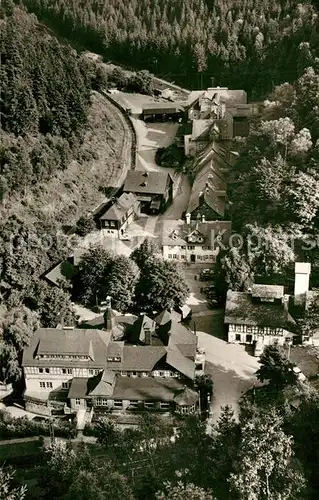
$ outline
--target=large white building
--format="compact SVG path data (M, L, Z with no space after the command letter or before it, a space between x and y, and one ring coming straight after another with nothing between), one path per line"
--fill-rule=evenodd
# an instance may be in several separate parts
M203 217L202 221L191 221L189 213L186 216L186 222L180 221L175 221L175 226L169 233L163 234L162 243L162 250L164 259L178 261L186 263L214 263L221 247L228 245L228 241L231 235L231 222L227 221L213 221L205 222Z
M89 420L94 413L104 411L112 412L138 410L150 410L175 411L181 413L192 413L198 410L199 397L194 387L194 376L204 374L204 355L197 348L197 338L195 334L180 323L176 323L168 311L164 311L153 319L143 314L139 316L120 316L115 314L108 301L107 309L103 316L96 318L84 328L41 328L36 331L29 346L24 349L22 366L24 372L25 388L24 398L27 410L46 415L83 412Z

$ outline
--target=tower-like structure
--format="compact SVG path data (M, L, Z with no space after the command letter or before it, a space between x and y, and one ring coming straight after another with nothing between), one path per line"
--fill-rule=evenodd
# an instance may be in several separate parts
M294 302L296 306L305 306L306 303L307 293L309 290L309 283L311 268L311 263L297 262L295 264L295 273L294 296Z
M111 332L114 328L116 323L115 324L115 319L116 315L112 309L111 302L111 297L107 295L106 300L106 309L103 316L104 318L104 329Z

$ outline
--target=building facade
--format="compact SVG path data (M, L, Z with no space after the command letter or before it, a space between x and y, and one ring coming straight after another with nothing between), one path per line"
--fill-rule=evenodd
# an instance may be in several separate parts
M228 328L228 342L246 344L252 345L255 349L255 355L259 355L266 345L282 345L292 343L296 325L294 320L289 312L289 296L284 294L284 287L275 285L259 285L255 284L249 292L239 292L228 290L227 294L225 312L225 323Z
M101 229L106 229L109 236L112 237L123 238L125 235L128 227L140 214L140 203L134 193L123 193L106 212L99 217L99 220Z
M124 192L128 193L132 193L136 196L140 203L141 211L146 213L155 214L162 212L169 206L173 198L173 180L168 172L150 172L139 170L132 170L128 172L124 185Z
M29 346L23 352L23 368L25 383L24 399L27 410L46 415L72 413L85 410L91 418L94 412L119 412L145 410L172 411L183 414L192 413L198 410L199 398L194 386L195 375L204 373L205 360L202 353L197 349L197 336L184 326L173 321L169 312L165 311L153 319L144 314L137 317L116 315L108 303L103 319L102 328L85 328L81 329L65 328L49 329L41 328L36 331Z
M215 263L218 254L222 246L226 248L231 234L231 222L227 221L216 221L206 222L203 216L202 220L197 222L191 220L190 214L186 214L186 223L181 223L170 233L162 237L162 250L164 259L178 261L186 263L208 264Z

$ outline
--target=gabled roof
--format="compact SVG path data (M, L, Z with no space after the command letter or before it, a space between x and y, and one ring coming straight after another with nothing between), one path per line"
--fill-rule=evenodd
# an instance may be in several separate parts
M107 367L114 370L129 371L143 371L147 372L152 371L155 366L166 354L166 350L164 346L134 346L124 345L123 352L123 357L121 362L107 362Z
M209 146L203 157L199 157L198 161L197 172L193 184L187 212L191 213L199 207L201 203L201 200L205 201L209 207L216 212L219 216L223 217L225 212L226 202L226 196L227 184L224 175L219 168L216 161L216 158L218 154L214 144ZM200 194L202 195L200 200Z
M190 406L195 404L199 399L199 394L193 390L187 387L185 387L179 391L175 396L174 398L174 402L180 406Z
M116 378L116 373L109 370L104 369L101 373L91 379L88 380L88 389L87 393L92 396L108 396L113 394L114 387Z
M148 330L152 333L156 332L155 331L156 324L154 320L150 318L145 314L141 314L136 320L130 330L128 339L130 343L137 344L140 342L145 342L146 338L146 331Z
M23 350L22 366L56 366L61 367L70 366L104 367L107 354L107 347L111 338L111 333L103 331L88 329L68 329L38 328L34 334L29 345ZM88 356L90 359L81 359L77 356ZM53 358L49 357L50 355L58 357ZM49 356L41 358L40 356Z
M159 171L148 172L141 170L132 170L128 172L123 188L125 192L141 193L154 194L164 194L166 190L168 179L172 180L168 172L157 172Z
M167 351L166 362L171 366L188 378L192 380L195 378L195 367L194 362L184 356L178 349L175 345L170 346L166 347Z
M49 271L44 275L45 279L51 283L58 286L62 282L66 282L72 278L74 274L75 270L74 264L70 261L73 259L66 259L58 264Z
M170 312L166 310L164 310L154 318L154 322L155 321L157 325L164 325L170 321L172 320L172 316Z
M231 235L232 227L232 223L229 221L207 221L203 222L197 221L190 221L190 224L180 222L179 224L170 235L163 236L162 243L163 246L184 246L190 243L195 246L197 245L201 246L205 244L212 247L214 249L222 245L227 246ZM202 236L203 240L191 242L188 237L191 234L197 232Z
M116 201L100 218L100 220L115 220L120 221L126 214L128 210L136 205L137 199L134 193L123 193Z

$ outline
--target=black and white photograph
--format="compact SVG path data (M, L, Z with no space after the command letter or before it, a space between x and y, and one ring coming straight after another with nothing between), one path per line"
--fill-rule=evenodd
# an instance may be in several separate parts
M0 0L0 500L319 500L319 0Z

